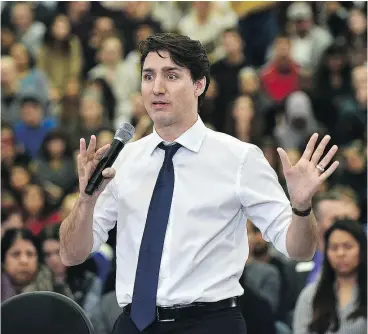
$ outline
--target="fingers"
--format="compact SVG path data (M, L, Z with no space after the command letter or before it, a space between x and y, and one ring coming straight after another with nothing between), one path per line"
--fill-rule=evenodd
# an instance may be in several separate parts
M96 167L98 163L102 158L104 155L109 149L111 145L110 144L106 144L106 145L97 150L95 154L94 153L93 166Z
M311 137L302 156L302 158L306 159L309 161L313 153L315 146L316 143L318 138L318 133L314 133Z
M318 160L317 162L320 166L324 168L327 166L335 155L338 149L337 145L334 145L328 152L320 162L318 163Z
M116 173L115 169L113 168L107 168L103 170L102 174L104 177L105 178L110 178L110 179L114 177Z
M96 138L93 134L90 139L90 140L87 150L87 157L90 159L92 159L95 153L96 145Z
M84 155L86 151L86 143L84 138L81 138L80 141L80 150L79 154Z
M288 169L292 167L292 166L288 157L287 153L281 148L277 148L277 151L280 157L280 158L284 172L288 170Z
M320 175L320 179L323 181L324 181L336 170L339 165L339 162L337 161L335 161L325 172Z
M322 140L315 151L314 152L312 156L311 161L315 165L317 165L320 159L323 154L326 147L331 138L329 135L326 135Z

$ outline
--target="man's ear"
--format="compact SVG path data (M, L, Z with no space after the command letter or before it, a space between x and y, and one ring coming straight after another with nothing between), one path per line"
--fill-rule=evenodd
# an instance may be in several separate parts
M199 97L204 92L206 85L206 77L204 77L201 79L196 81L195 84L195 96Z

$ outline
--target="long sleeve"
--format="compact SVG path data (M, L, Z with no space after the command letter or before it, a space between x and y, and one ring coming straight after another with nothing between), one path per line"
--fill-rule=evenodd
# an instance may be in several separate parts
M260 230L265 241L271 241L278 251L282 253L286 256L289 256L287 251L286 240L287 231L292 219L292 212L289 200L279 182L276 173L270 165L259 148L255 145L251 145L246 153L238 183L238 193L246 215Z
M81 73L82 65L82 51L79 39L75 36L72 40L71 47L70 68L70 79L79 79Z
M294 312L293 325L293 334L309 334L308 326L311 321L312 317L312 302L316 288L315 284L311 284L302 290L302 291L297 301L296 307Z

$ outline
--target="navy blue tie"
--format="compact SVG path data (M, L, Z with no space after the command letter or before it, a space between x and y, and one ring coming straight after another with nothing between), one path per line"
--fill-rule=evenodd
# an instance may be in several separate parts
M159 173L153 193L148 211L147 218L140 248L134 287L130 316L138 329L142 331L155 321L156 317L156 299L161 260L166 231L169 218L174 187L174 169L172 159L174 155L182 145L175 143L176 144L166 146L161 143L158 147L166 151L164 161Z

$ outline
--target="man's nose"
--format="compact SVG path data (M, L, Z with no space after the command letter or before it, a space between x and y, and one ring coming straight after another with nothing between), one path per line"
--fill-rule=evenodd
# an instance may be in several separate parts
M156 95L165 94L166 89L165 88L164 80L160 77L156 77L154 82L153 89L153 93Z

